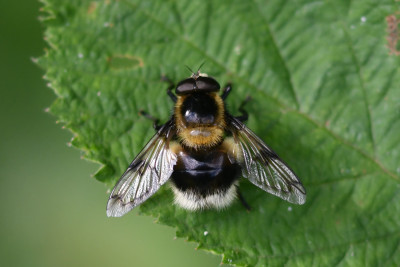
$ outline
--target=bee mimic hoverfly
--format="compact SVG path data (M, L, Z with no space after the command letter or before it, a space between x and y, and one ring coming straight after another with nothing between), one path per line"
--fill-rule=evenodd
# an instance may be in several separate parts
M171 91L175 87L171 81L167 93L175 104L173 115L165 124L159 126L158 121L149 115L143 114L153 120L157 132L133 161L113 189L107 204L107 215L111 217L118 217L123 215L152 196L168 180L175 195L175 203L188 210L195 210L207 208L223 208L231 204L237 196L248 209L250 209L238 190L238 182L240 177L246 178L252 183L267 192L277 196L289 202L297 204L304 204L306 199L306 191L293 171L258 137L242 123L248 119L248 114L243 108L245 100L239 108L242 116L234 117L226 109L225 100L233 88L229 83L219 96L220 85L216 80L197 71L191 77L179 82L175 89L175 94Z

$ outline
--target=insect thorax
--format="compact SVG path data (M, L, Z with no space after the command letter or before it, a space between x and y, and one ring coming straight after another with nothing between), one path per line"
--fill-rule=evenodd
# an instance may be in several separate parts
M213 147L221 143L226 125L224 116L225 110L223 101L219 95L215 93L194 93L186 95L179 96L175 108L175 118L178 132L178 136L185 146L197 149Z

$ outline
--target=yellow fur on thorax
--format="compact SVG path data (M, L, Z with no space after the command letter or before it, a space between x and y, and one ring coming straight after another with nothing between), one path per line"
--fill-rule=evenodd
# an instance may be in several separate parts
M224 133L225 127L226 127L224 115L224 105L223 101L219 95L215 93L210 93L210 94L216 102L218 107L218 113L215 120L215 124L204 126L205 125L193 126L189 126L185 125L181 112L181 108L182 104L186 97L185 95L178 97L175 107L175 111L174 113L177 129L177 134L181 141L185 146L190 147L195 149L206 148L212 147L218 145L222 140ZM193 135L193 133L200 133L204 133L204 136L200 135Z

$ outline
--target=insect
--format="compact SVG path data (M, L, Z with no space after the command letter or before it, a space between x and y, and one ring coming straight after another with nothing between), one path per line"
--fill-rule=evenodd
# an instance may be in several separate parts
M241 116L235 117L226 110L225 101L232 89L232 85L228 84L219 95L220 85L216 80L197 71L188 78L178 83L175 87L171 81L166 93L175 104L173 115L164 125L158 125L158 120L146 113L142 114L153 120L157 132L131 163L114 188L108 201L106 214L110 217L120 217L148 199L168 180L175 196L175 204L189 210L195 210L209 208L219 209L230 205L237 196L248 210L248 205L238 190L239 177L244 177L263 190L294 204L304 204L306 199L306 191L293 171L258 137L248 128L244 124L248 117L248 113L244 109L245 100L240 107ZM175 95L171 90L175 88Z

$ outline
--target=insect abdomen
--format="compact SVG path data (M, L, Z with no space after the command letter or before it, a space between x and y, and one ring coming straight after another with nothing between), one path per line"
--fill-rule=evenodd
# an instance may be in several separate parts
M178 159L171 177L172 185L175 195L175 202L185 208L193 210L205 208L222 208L230 204L236 196L235 182L241 177L241 167L235 162L231 162L226 152L219 147L210 151L181 151L177 153Z

